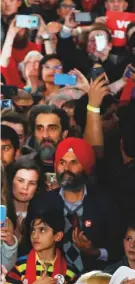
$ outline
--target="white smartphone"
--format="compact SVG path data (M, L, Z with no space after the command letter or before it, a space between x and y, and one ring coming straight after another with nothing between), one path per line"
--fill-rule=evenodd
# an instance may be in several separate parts
M104 35L97 35L96 37L95 35L96 47L97 51L101 52L102 51L104 50L107 44L107 41Z
M39 20L38 16L30 15L17 15L16 18L16 26L20 28L36 29L38 29L39 25Z

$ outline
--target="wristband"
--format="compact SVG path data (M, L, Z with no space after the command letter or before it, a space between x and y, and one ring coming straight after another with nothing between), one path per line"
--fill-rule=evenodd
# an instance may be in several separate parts
M81 35L82 31L81 27L77 27L76 30L79 35L80 33Z
M88 104L87 106L87 110L92 112L95 113L100 113L100 108L94 107Z

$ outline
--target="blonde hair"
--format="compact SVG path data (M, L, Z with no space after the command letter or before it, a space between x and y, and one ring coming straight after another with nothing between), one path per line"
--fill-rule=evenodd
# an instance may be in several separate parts
M89 272L84 274L80 277L76 283L77 284L109 284L110 278L111 280L112 275L111 275L107 273L105 273L101 271L91 271L93 272Z

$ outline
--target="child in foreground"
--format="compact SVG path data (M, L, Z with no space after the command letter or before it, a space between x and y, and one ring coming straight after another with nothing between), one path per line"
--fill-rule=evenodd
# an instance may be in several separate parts
M59 210L55 209L49 211L44 211L42 215L38 216L32 220L31 225L31 229L30 238L32 246L32 249L28 255L26 256L19 257L16 264L12 270L8 273L6 279L6 283L29 284L61 284L74 283L76 277L75 273L71 270L66 261L59 248L57 248L57 244L62 240L64 233L64 217Z

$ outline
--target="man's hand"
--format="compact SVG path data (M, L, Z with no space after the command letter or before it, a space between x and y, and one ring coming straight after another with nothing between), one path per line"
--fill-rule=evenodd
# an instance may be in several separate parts
M94 247L91 240L90 240L85 236L83 231L79 231L78 227L77 229L76 227L74 231L73 229L73 232L72 237L73 241L78 248L88 255L92 257L98 258L100 255L100 251L98 249L94 248Z
M74 75L78 76L77 77L77 84L73 87L76 88L77 88L84 91L84 92L88 92L89 90L89 86L90 88L88 80L86 78L79 70L75 68L75 69L70 71L69 74Z
M95 19L95 23L99 23L106 24L107 18L107 16L100 16L102 17L98 17Z
M32 284L57 284L57 279L53 279L53 278L47 276L46 273L43 273L41 277L39 277L41 278L37 280Z
M91 81L90 86L89 93L88 91L89 99L89 104L94 107L99 108L102 102L103 98L107 95L108 95L108 94L110 90L107 84L106 85L107 81L103 78L105 78L105 74L104 73L102 74L95 79L95 81Z
M73 241L77 247L81 250L86 249L92 249L93 247L92 242L85 236L83 231L79 231L78 227L77 229L76 227L73 231L72 236Z
M15 240L13 236L13 232L11 228L9 228L8 223L8 217L6 221L6 226L2 228L1 229L0 235L0 239L5 242L8 246L13 246L15 244Z

